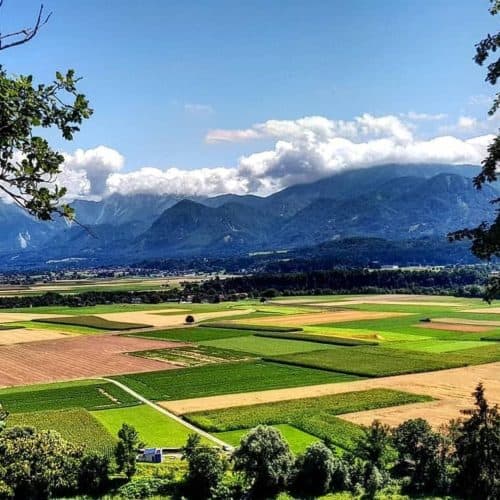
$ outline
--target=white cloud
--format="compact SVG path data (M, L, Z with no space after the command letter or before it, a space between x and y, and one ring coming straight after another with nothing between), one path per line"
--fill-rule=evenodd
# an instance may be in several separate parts
M214 108L210 105L206 104L194 103L185 103L184 106L184 111L191 114L198 115L209 115L214 113L215 112Z
M235 130L215 129L208 132L205 138L205 142L209 143L209 144L221 142L242 142L248 140L258 139L258 138L262 137L257 131L252 129L240 130Z
M475 133L473 119L469 120L465 116L458 120L464 134L469 129L469 138L457 137L448 133L429 139L419 139L415 134L415 130L395 115L377 116L365 114L348 121L333 120L320 116L312 116L294 120L269 120L246 129L210 131L206 142L237 141L264 138L274 140L272 147L241 157L234 167L217 167L188 170L171 167L165 169L145 167L129 172L123 171L124 159L116 150L102 146L88 150L78 150L71 154L66 154L64 168L57 182L69 188L69 197L92 197L116 193L128 194L151 193L163 195L210 196L226 193L244 194L251 193L265 195L297 183L314 181L341 171L390 163L409 164L413 163L480 164L493 135Z
M117 151L111 148L104 146L99 146L95 148L86 150L78 149L72 154L64 154L64 161L62 172L59 176L59 182L68 188L68 196L73 197L83 195L101 195L105 193L107 180L110 174L117 172L123 168L125 160L123 156Z

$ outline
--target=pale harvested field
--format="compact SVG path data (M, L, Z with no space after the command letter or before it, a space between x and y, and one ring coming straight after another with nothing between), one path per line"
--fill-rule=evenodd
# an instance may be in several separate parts
M58 317L62 317L65 315L57 314L31 313L0 313L0 323L4 323L26 321L30 321L36 319L41 319Z
M437 427L452 419L460 416L460 410L470 408L473 402L472 393L479 380L484 383L487 397L491 404L500 404L500 362L483 365L431 372L396 376L383 378L283 389L244 393L174 401L160 402L161 406L177 414L183 414L198 411L247 406L255 404L322 396L378 388L388 388L434 397L436 401L401 406L342 415L344 419L360 424L369 424L376 418L391 425L396 425L408 419L419 417L426 418L432 425Z
M296 326L321 324L328 323L336 323L362 320L381 319L401 316L405 316L412 313L381 312L346 310L344 311L306 313L274 317L265 317L252 319L250 324L261 325ZM236 320L235 323L248 323L248 320Z
M425 322L413 325L413 326L418 327L425 329L439 330L456 331L460 332L477 333L487 332L492 330L492 326L483 326L467 324L446 323L442 322L435 323L433 322Z
M459 307L463 307L463 305L459 303L422 301L416 300L395 300L387 299L383 300L379 299L357 299L341 301L309 303L312 306L335 307L368 304L393 305L425 306Z
M64 339L52 340L5 346L0 346L0 387L69 380L89 377L164 370L177 367L166 362L158 361L127 355L127 352L183 346L183 343L150 340L114 335L104 334L99 336L82 336L68 337Z
M500 321L490 320L479 320L459 318L432 318L432 323L447 323L463 325L476 325L481 326L500 327Z
M48 340L53 340L67 338L69 334L40 329L27 329L19 328L21 329L0 330L0 345L10 345L15 344Z
M494 314L500 314L500 307L482 307L484 308L480 308L466 309L460 312L476 313L480 313L489 314L487 313Z
M125 312L100 314L94 315L112 321L135 323L150 325L154 327L170 327L181 326L185 324L186 314L160 315L158 310L154 311L145 311ZM192 313L196 322L215 318L240 315L251 313L254 309L240 309L242 310L221 311L202 313ZM168 309L164 311L172 311Z

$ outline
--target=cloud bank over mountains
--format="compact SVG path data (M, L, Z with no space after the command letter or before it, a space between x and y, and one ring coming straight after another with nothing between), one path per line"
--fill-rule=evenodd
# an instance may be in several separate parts
M311 182L347 169L362 168L389 163L411 164L418 163L479 164L485 155L487 146L494 136L466 119L461 119L462 130L471 132L464 139L452 134L452 129L440 128L442 134L429 138L420 138L417 133L419 122L443 120L447 116L411 112L400 115L375 116L364 114L351 120L332 120L322 116L311 116L293 120L269 120L246 129L221 129L208 131L204 141L209 144L234 143L256 141L256 153L240 157L235 166L224 166L187 170L172 167L164 169L147 166L131 172L124 171L125 159L118 151L104 146L88 150L77 150L72 154L65 155L64 169L59 182L68 187L70 197L100 197L111 193L130 194L146 193L166 195L213 196L226 193L266 195L296 183Z

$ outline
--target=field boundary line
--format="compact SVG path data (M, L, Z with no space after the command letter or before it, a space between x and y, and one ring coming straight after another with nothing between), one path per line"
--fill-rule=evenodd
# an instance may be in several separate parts
M233 451L234 447L209 433L199 428L150 400L130 388L126 385L111 378L102 377L95 380L103 380L113 384L134 397L141 402L149 406L155 410L182 425L213 442L224 449L231 451Z

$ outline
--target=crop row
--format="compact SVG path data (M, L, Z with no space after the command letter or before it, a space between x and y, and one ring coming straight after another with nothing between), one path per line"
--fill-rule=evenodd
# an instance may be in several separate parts
M134 405L138 402L130 395L109 382L92 384L78 384L52 387L48 385L38 389L34 385L32 390L22 389L18 391L10 389L4 393L0 392L0 404L8 411L13 414L18 413L65 409L72 408L84 408L88 410Z
M106 455L110 454L115 444L116 440L97 419L94 418L91 413L83 409L70 409L64 410L41 411L26 413L20 413L9 416L7 423L8 427L21 426L25 426L34 427L39 430L54 430L61 434L63 438L75 444L84 446L88 450L102 453Z

